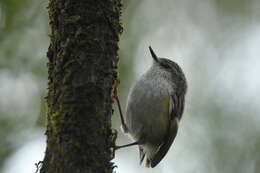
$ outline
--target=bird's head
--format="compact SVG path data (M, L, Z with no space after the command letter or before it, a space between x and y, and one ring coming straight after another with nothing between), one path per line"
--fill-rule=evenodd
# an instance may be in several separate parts
M186 90L187 87L186 80L185 76L182 70L178 64L171 60L166 58L161 58L157 56L151 47L150 45L149 48L149 49L154 62L153 64L156 66L159 66L159 69L165 71L163 72L167 72L163 74L167 74L170 76L166 77L170 80L170 82L177 84L175 85L181 85L181 89L182 88Z

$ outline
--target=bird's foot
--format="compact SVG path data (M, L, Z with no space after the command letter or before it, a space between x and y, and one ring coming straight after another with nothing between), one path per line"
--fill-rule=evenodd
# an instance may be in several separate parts
M114 80L114 81L112 89L112 93L111 96L113 99L117 99L118 97L117 93L117 89L120 83L120 81L121 80L118 79Z

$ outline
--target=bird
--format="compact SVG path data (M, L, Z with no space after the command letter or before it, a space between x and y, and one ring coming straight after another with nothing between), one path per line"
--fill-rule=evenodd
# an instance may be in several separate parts
M117 147L121 148L134 145L139 145L140 164L144 163L144 166L153 168L158 165L163 158L164 158L172 144L176 136L181 118L184 111L185 97L187 90L187 83L186 78L180 66L175 62L166 58L161 58L156 55L151 46L149 48L153 62L151 66L135 83L130 90L127 100L125 117L121 114L121 119L123 132L127 134L134 142L130 144Z

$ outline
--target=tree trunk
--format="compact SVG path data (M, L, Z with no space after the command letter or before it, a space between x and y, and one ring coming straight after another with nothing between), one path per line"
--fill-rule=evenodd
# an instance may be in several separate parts
M119 34L123 31L119 21L121 9L121 0L50 0L49 7L49 14L51 30L51 43L47 55L49 60L48 65L49 80L47 101L48 103L48 121L46 133L47 137L47 147L44 160L43 160L40 173L112 173L114 165L111 161L113 154L110 148L114 145L115 135L112 131L111 126L112 104L111 92L113 83L117 76L116 70L118 58L117 54L118 48Z

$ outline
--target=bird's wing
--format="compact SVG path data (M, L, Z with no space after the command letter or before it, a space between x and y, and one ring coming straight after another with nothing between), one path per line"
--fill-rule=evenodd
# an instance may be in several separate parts
M168 133L165 140L161 145L155 155L151 161L151 165L152 169L154 167L161 161L168 151L174 140L177 134L178 128L178 121L176 117L174 120L171 120L169 128Z
M177 134L178 128L179 119L181 118L181 115L178 114L181 113L182 115L183 109L183 103L180 103L178 104L179 99L180 98L175 95L170 97L170 112L169 110L170 115L170 121L168 131L163 142L158 149L155 155L151 161L151 165L152 169L154 167L161 161L168 151L174 140Z

